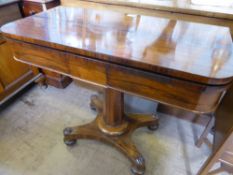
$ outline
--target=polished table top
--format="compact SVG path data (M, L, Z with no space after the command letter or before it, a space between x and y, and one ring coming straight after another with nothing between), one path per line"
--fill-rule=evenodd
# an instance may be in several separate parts
M127 6L141 8L146 9L150 9L160 11L164 11L181 13L194 15L211 17L218 18L230 19L231 21L233 18L233 2L230 0L221 0L223 1L217 0L79 0L87 2L86 1L98 3L117 5ZM61 0L63 5L64 4L75 4L75 1L71 0Z
M2 27L2 31L7 37L41 45L90 57L143 70L200 83L215 85L226 84L231 82L233 77L233 52L232 41L229 28L203 24L172 20L148 16L115 12L111 11L100 11L92 9L78 8L59 7L9 24Z

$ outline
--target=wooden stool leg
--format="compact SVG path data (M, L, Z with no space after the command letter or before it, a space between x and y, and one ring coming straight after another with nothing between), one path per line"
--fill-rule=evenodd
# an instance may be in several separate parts
M130 114L126 116L124 113L123 93L110 89L106 89L105 98L105 105L101 112L99 113L94 121L88 124L81 126L66 128L64 131L64 142L68 145L73 145L77 139L93 139L98 140L104 142L113 146L119 150L132 162L132 166L131 170L135 175L139 175L144 174L145 168L145 162L143 157L137 149L131 140L131 136L135 129L139 128L144 126L156 128L158 125L158 121L157 117L149 115Z

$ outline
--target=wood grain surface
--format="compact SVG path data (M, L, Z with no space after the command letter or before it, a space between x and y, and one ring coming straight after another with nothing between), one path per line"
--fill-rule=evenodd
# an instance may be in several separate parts
M229 28L187 22L134 14L121 13L112 11L100 11L91 9L59 7L43 13L4 26L2 30L7 37L41 45L48 47L86 56L93 58L124 65L139 69L187 80L205 84L218 85L230 83L232 79L233 72L232 68L233 64L232 41ZM35 26L34 30L29 30L33 24Z
M106 4L117 5L126 7L134 7L144 9L148 9L152 10L163 11L179 13L203 16L218 18L233 19L233 3L229 1L226 3L229 5L224 5L224 2L218 3L211 1L202 1L202 4L200 0L199 3L192 2L196 0L170 0L166 1L156 0L139 0L141 1L135 0L79 0L81 1L85 1ZM67 0L63 0L62 2L66 3Z

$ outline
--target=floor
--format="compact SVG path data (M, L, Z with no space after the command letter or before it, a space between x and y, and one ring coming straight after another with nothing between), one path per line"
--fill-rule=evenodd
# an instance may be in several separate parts
M62 131L66 126L79 125L89 122L95 118L96 113L89 108L89 96L95 92L73 83L64 90L49 87L45 89L35 86L19 97L16 100L0 110L0 175L101 175L129 175L130 162L121 154L113 148L97 141L85 140L79 140L76 146L68 147L63 143L63 138ZM210 153L209 148L205 145L198 149L194 145L195 138L201 133L203 127L198 125L192 124L186 121L162 114L158 114L160 121L160 126L158 130L154 132L149 131L145 128L138 129L133 136L133 139L146 160L146 175L194 175L199 169ZM128 96L126 96L127 111L143 112L143 109L152 113L156 110L156 103ZM140 106L140 110L134 107Z

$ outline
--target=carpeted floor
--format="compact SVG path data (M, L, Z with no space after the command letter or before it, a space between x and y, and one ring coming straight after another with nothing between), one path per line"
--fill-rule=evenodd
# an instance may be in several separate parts
M62 130L67 126L80 125L89 122L95 118L96 113L89 108L89 98L93 91L71 84L68 88L62 90L51 87L45 89L35 86L18 98L12 103L0 111L0 175L129 175L130 162L121 154L113 148L99 142L88 140L79 140L76 146L69 148L63 143L63 137ZM146 171L145 175L194 175L199 169L210 153L208 148L205 144L199 149L194 146L195 138L202 132L203 127L169 116L162 114L158 114L160 121L160 126L158 130L154 132L148 131L147 128L138 129L133 136L133 139L146 160ZM140 109L146 109L146 113L155 111L156 103L135 99L134 98L132 103L132 97L127 96L127 105L132 112L134 107L140 105Z

